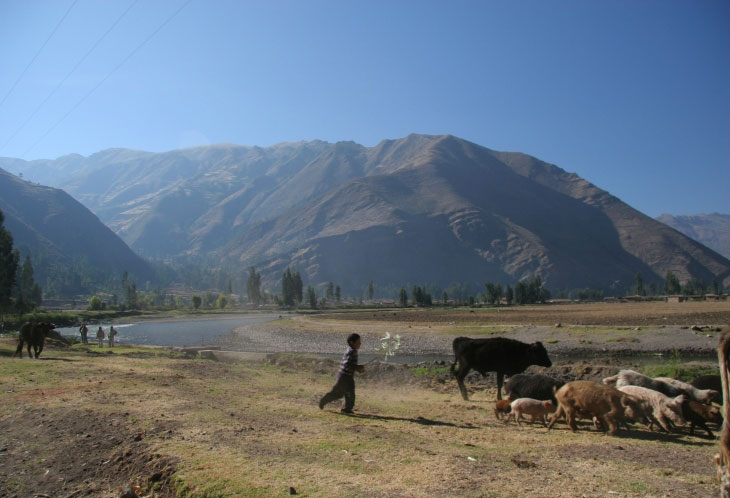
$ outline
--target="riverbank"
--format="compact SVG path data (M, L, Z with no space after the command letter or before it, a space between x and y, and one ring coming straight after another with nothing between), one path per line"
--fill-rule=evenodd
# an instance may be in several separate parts
M400 335L399 355L417 357L452 355L452 342L458 336L481 337L507 337L527 342L541 341L551 355L582 356L611 355L624 356L653 354L672 355L678 353L687 356L714 356L718 337L730 321L730 306L723 302L721 308L714 306L695 307L692 314L682 314L681 321L692 321L694 325L652 323L648 320L656 310L654 306L646 307L647 316L638 315L639 308L632 306L612 305L608 308L570 306L549 308L553 318L575 318L577 313L595 313L594 320L604 325L575 324L565 321L547 325L530 323L525 325L521 324L524 319L545 308L524 307L525 316L518 315L518 310L510 311L509 317L517 323L497 323L490 321L495 312L483 311L479 314L461 311L423 311L352 313L288 316L264 323L237 328L214 342L225 349L256 352L301 352L323 354L336 354L342 352L347 335L354 332L361 335L363 344L361 354L376 354L380 346L380 339L387 333ZM616 316L633 315L634 319L627 325L611 325L616 320L598 316L609 312ZM727 319L727 322L711 322L710 319ZM673 320L679 317L668 313Z

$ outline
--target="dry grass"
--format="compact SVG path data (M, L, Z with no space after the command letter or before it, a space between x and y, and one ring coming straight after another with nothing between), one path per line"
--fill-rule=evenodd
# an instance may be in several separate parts
M351 313L335 313L310 316L313 321L335 319L374 323L383 322L403 322L411 325L428 326L462 326L471 324L486 325L551 325L559 323L563 325L582 325L615 327L622 326L675 325L686 326L708 324L730 324L730 300L715 302L707 301L675 303L656 302L598 303L546 305L537 305L479 308L453 308L413 309L394 311Z
M495 393L475 393L473 402L462 402L452 381L435 390L399 380L391 383L358 378L356 416L342 416L334 404L321 411L316 406L317 399L332 386L334 371L325 371L310 359L293 358L280 365L261 363L226 364L172 357L141 357L114 355L90 355L78 350L44 350L45 361L10 359L10 344L0 343L0 424L41 408L51 419L70 405L82 410L91 409L101 417L124 420L127 433L142 433L157 453L180 457L175 476L180 496L282 496L292 487L302 496L605 496L610 490L616 496L715 496L712 460L715 443L699 437L653 433L643 429L613 437L586 430L572 434L560 423L548 434L542 426L505 425L494 418L491 401ZM43 474L42 462L30 471Z

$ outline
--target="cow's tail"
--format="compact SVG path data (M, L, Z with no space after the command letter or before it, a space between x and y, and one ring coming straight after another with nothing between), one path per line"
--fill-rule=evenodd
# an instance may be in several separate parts
M452 345L453 350L455 357L454 362L451 366L450 370L453 376L455 375L456 367L458 363L458 357L459 359L461 349L460 344L463 340L468 338L462 337L458 337L453 340Z

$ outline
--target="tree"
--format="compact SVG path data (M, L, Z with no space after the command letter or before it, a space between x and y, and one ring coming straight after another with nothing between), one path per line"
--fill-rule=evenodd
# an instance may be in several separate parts
M649 282L648 289L649 295L654 296L657 294L657 286L656 282L652 280L652 281Z
M711 285L712 293L718 295L721 293L721 288L719 283L717 279L715 278L711 281Z
M138 305L137 300L137 294L136 283L132 282L126 286L126 307L129 309L137 309ZM126 271L125 274L126 277Z
M316 309L317 307L317 297L314 288L310 285L309 285L306 292L307 294L307 298L309 305L311 309Z
M216 305L219 309L223 309L227 306L228 302L228 299L226 295L222 293L218 297L216 301Z
M665 279L665 293L668 295L675 295L681 293L681 286L678 278L671 271L667 271Z
M340 285L336 285L335 290L335 300L338 302L342 301L341 300L341 289Z
M13 249L13 239L11 234L3 227L4 215L0 210L0 314L10 309L12 292L15 285L18 266L19 256L18 251Z
M507 285L505 293L505 298L507 302L508 306L512 304L514 299L514 292L511 286Z
M541 278L537 276L529 282L528 281L527 288L527 298L526 302L530 304L540 302L544 302Z
M24 262L20 268L20 272L18 284L18 293L17 298L18 302L22 302L24 305L22 310L17 310L20 312L25 312L33 309L41 303L41 293L39 285L34 280L34 272L30 256L26 255Z
M528 288L527 284L523 281L519 281L516 285L514 295L515 293L514 299L517 304L526 304L528 301Z
M246 287L249 302L255 306L258 306L261 300L261 276L259 272L258 274L252 265L249 270Z
M374 283L372 280L369 282L368 289L368 299L372 301L374 294Z
M296 303L301 304L303 300L303 283L299 271L296 271L293 275L293 285Z
M499 304L501 298L503 293L501 284L493 284L488 281L485 285L487 302L490 304Z
M326 299L331 300L334 298L334 285L332 281L329 281L326 288L326 293L325 295Z
M199 309L202 303L202 298L198 295L193 295L191 299L191 303L192 303L194 309L197 310Z
M641 296L647 295L646 294L644 287L643 279L641 273L637 272L635 276L635 285L636 295Z
M442 291L441 301L444 306L447 304L448 300L448 295L446 291Z
M232 288L232 281L230 278L228 281L227 292L227 294L230 295L233 293Z
M295 305L296 296L296 292L294 278L290 268L287 267L285 271L282 276L282 302L284 306L291 307Z
M695 278L689 279L684 287L683 292L686 295L702 295L706 294L707 289L707 285L705 281L701 279Z
M100 310L103 308L103 304L102 299L95 295L89 299L89 304L88 309L93 311Z
M405 288L403 287L402 286L399 292L399 303L401 307L407 307L408 301L408 296Z

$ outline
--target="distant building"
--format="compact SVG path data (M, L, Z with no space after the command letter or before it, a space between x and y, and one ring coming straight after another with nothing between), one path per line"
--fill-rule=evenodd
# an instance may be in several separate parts
M671 296L666 296L666 302L671 303L680 303L686 300L686 297L681 295L669 295Z

